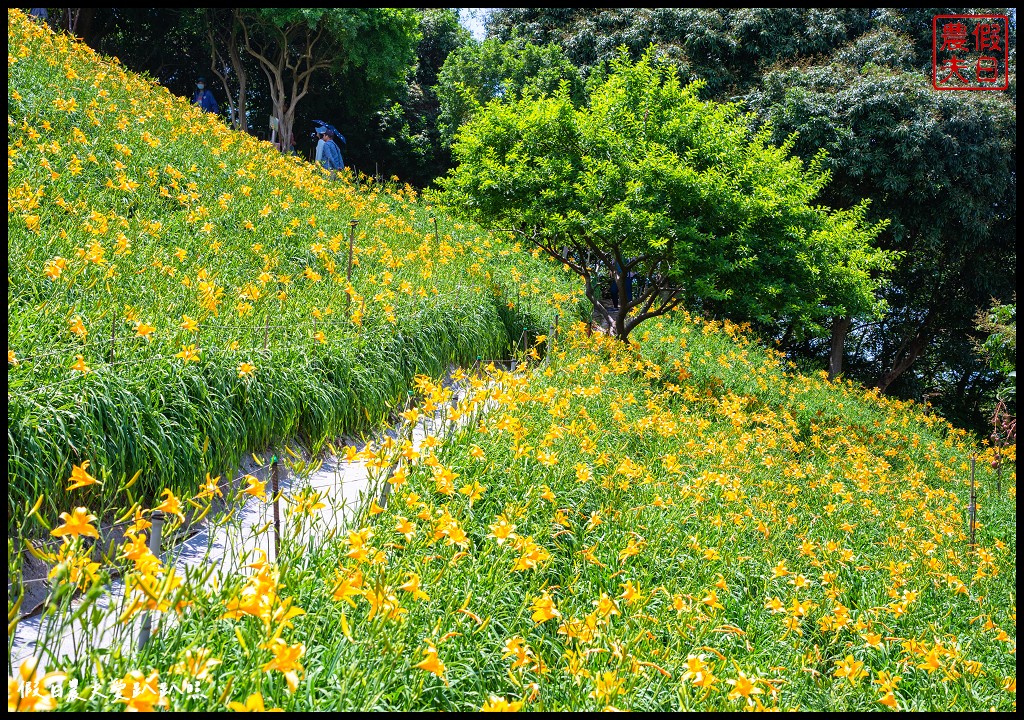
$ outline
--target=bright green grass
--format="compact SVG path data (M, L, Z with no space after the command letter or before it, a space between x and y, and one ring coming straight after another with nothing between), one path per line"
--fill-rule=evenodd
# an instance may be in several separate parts
M221 663L196 697L169 696L177 709L215 709L259 691L269 707L292 709L475 710L493 695L526 702L525 709L737 710L748 701L729 695L742 674L763 692L752 697L769 707L812 710L882 710L881 673L901 676L894 697L902 710L1011 709L1014 697L1005 687L1015 675L1015 479L997 496L990 472L978 472L982 524L976 553L967 546L965 462L973 450L960 433L914 409L816 378L788 373L776 357L728 328L684 319L654 323L636 350L563 332L547 362L520 382L506 378L488 397L497 404L437 448L440 465L458 474L453 487L484 486L479 498L440 494L430 465L420 457L382 515L361 519L372 530L365 559L355 552L352 535L318 527L285 540L279 592L306 612L281 631L286 643L304 647L300 685L290 693L281 672L261 670L272 656L258 646L272 630L255 618L219 619L244 580L236 575L221 592L194 594L195 605L138 656L102 660L106 679L139 668L177 686L172 668L190 648L206 647ZM499 515L550 555L531 569L515 569L527 546L492 537ZM353 607L331 597L335 582L360 568L364 593L352 595ZM684 679L689 657L700 656L718 680L707 691ZM537 624L534 602L547 592L561 616ZM446 667L442 678L417 667L432 644ZM374 610L365 593L381 592L401 606ZM415 572L429 601L398 588ZM84 685L104 682L82 663L72 671ZM448 541L449 517L468 536L464 547ZM569 639L567 628L582 626L597 612L594 632ZM402 516L417 527L408 542L394 529ZM519 666L507 643L518 638L529 652ZM835 676L849 657L856 663L854 681ZM616 602L615 612L601 618L602 598ZM100 699L68 707L113 707ZM627 582L638 591L634 603L625 596ZM938 669L926 669L931 652Z
M8 530L13 533L38 497L44 497L40 516L53 520L72 501L63 489L73 464L90 461L108 480L77 494L74 502L95 507L128 507L135 497L154 497L165 487L193 489L206 472L227 473L244 453L293 436L311 445L381 423L418 373L438 375L452 365L505 356L523 333L542 333L574 292L558 268L436 214L411 188L346 177L332 184L307 163L275 153L269 144L230 130L186 101L12 12L9 16L8 414ZM139 469L143 474L127 498L118 488ZM354 240L352 284L347 283L349 239ZM191 347L198 353L196 363L175 356ZM182 329L185 315L198 322L198 330ZM71 370L80 354L90 373ZM243 362L256 368L250 377L239 377Z
M456 475L451 495L442 494L424 455L380 515L355 518L351 530L372 529L365 558L347 529L308 527L284 538L276 592L305 612L288 621L222 617L256 572L232 558L215 589L190 572L172 599L190 601L179 618L168 614L143 652L110 652L90 636L100 619L89 606L73 620L67 608L73 586L58 574L51 597L55 626L72 624L88 655L74 664L41 647L44 669L66 671L83 694L62 710L123 709L107 690L131 671L159 675L171 709L218 710L260 692L268 708L477 710L493 695L524 702L524 709L735 710L749 702L730 693L752 680L758 702L783 709L880 710L882 673L901 676L893 697L902 710L1013 710L1015 679L1015 473L1010 465L999 495L984 457L977 471L980 527L974 549L966 537L969 458L980 451L940 419L854 388L794 373L736 330L681 315L640 328L635 348L563 330L546 345L546 363L487 396L496 406L436 448L436 461ZM21 536L43 528L22 525L28 507L42 495L38 517L49 522L78 505L114 513L170 484L189 500L203 474L229 469L243 451L292 436L315 441L382 421L415 375L509 350L524 329L536 336L575 300L557 272L499 240L439 220L406 190L327 183L309 169L186 109L182 102L14 15L9 15L9 347L18 363L9 362L9 565ZM221 663L188 695L175 665L200 646ZM270 663L273 636L302 650L295 691ZM63 489L72 464L87 460L106 483L67 493ZM359 569L364 578L350 605L331 596L337 581ZM686 674L691 656L699 656L718 681L702 690ZM359 219L352 292L345 279L349 219ZM198 283L212 281L225 292L215 315L204 306ZM441 677L418 667L431 644L446 667ZM134 572L129 562L103 560L91 598L114 568ZM561 615L539 623L533 617L546 592ZM517 534L499 545L492 528L502 514ZM428 601L399 588L417 572ZM173 357L191 343L201 350L199 364ZM409 541L395 530L401 516L417 526ZM183 314L200 321L198 333L180 328ZM154 327L149 342L137 336L138 321ZM129 492L122 482L138 468L144 474ZM78 354L93 372L70 370ZM71 331L78 316L87 336Z

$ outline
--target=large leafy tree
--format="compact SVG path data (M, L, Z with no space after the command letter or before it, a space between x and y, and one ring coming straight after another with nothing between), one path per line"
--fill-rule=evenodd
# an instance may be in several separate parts
M345 129L351 141L354 136L363 140L349 143L350 158L359 166L383 167L387 175L397 175L407 182L420 187L428 186L434 178L445 173L452 165L450 146L441 141L439 124L440 102L437 94L438 74L450 54L467 45L474 43L472 36L459 22L458 11L446 8L428 8L421 11L419 23L420 40L417 47L415 70L387 103L365 105L362 95L349 93L339 84L338 95L345 101L335 107L332 114ZM333 93L329 93L322 101L337 101ZM342 76L342 81L351 89L350 78ZM325 109L325 115L332 111Z
M526 94L551 94L565 81L573 101L583 100L583 84L580 73L556 44L541 46L520 38L514 38L507 41L489 39L479 43L468 43L449 55L437 77L436 93L439 100L438 128L441 142L450 145L457 130L485 104L494 99L508 101L522 98Z
M288 52L297 54L307 35L291 27L292 14L242 8L82 8L77 30L96 51L118 57L128 68L151 75L171 91L189 98L194 91L196 77L204 74L235 128L262 135L267 132L267 116L275 114L273 88L279 107L294 107L292 129L300 148L310 150L305 133L295 131L296 123L305 130L312 128L311 120L322 118L340 127L348 138L350 155L364 167L369 158L424 185L449 167L448 152L437 140L437 102L432 90L439 70L450 51L472 40L458 23L455 11L440 9L389 11L343 9L330 17L342 28L329 39L323 35L313 48L319 65L292 94L295 61L279 55L281 32L292 32ZM243 19L252 33L253 47L263 47L265 56L279 58L284 64L271 70L270 77L281 76L281 82L270 83L258 60L244 49ZM294 98L306 87L300 103Z
M900 262L882 290L891 310L883 317L859 322L848 316L834 318L829 339L799 339L794 333L780 335L788 352L818 365L825 356L831 369L903 397L928 398L958 423L979 425L981 409L999 381L976 352L974 317L993 298L1007 303L1015 283L1015 10L1003 8L881 8L845 9L758 8L556 9L516 8L494 12L487 29L498 40L519 36L536 43L557 43L584 75L596 75L623 43L636 58L649 42L686 77L707 81L701 97L744 102L758 122L771 122L776 143L798 134L793 150L807 161L826 148L825 166L833 176L821 199L834 207L851 207L865 198L873 200L867 218L893 220L879 239L883 247L902 252ZM936 14L1007 14L1009 22L1010 89L996 93L939 93L930 88L933 18Z
M726 101L738 97L758 81L763 70L780 61L826 53L868 29L872 10L867 9L827 8L502 8L492 13L487 24L489 36L505 41L518 37L538 45L557 44L585 77L609 62L625 47L635 61L653 44L660 56L673 63L685 80L704 80L702 96Z
M912 36L896 33L891 25L920 33L921 17L912 22L891 11L880 16L879 25L816 66L771 71L747 100L759 117L772 124L776 139L798 133L795 151L806 157L824 147L833 179L825 193L826 202L842 207L871 196L871 212L892 220L880 239L883 246L903 253L884 294L891 311L873 323L847 322L836 330L850 332L849 373L883 390L911 397L929 396L948 416L965 423L978 422L979 412L998 380L975 351L975 317L994 297L1006 301L1014 292L1016 264L1015 235L1015 104L1007 93L937 93L917 66L922 59ZM844 338L836 334L832 347L842 347Z
M380 8L244 8L238 15L246 52L256 59L268 82L273 116L277 119L282 145L285 149L292 135L298 103L309 94L314 79L323 84L330 73L349 73L356 71L372 86L389 86L403 82L415 59L415 49L418 38L418 14L410 9Z
M453 147L459 165L441 182L451 207L490 227L512 230L580 274L596 311L605 315L616 336L625 342L636 326L683 303L765 325L784 321L798 333L822 333L822 323L832 316L869 314L875 307L876 273L887 266L888 256L870 245L881 228L864 223L864 206L836 213L813 203L828 178L816 162L806 165L783 146L769 144L766 133L752 134L735 105L699 101L696 87L682 87L674 69L647 55L635 64L620 56L603 82L593 85L585 106L574 106L566 83L553 95L487 103L459 130ZM621 303L614 312L601 300L594 276L604 273L615 283ZM631 274L640 281L632 299L627 286Z

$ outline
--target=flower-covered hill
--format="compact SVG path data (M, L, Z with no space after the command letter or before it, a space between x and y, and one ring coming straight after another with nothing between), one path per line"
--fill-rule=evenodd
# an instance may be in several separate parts
M333 183L309 164L280 154L108 59L10 9L9 13L8 100L8 188L9 518L22 516L42 494L49 518L64 506L63 480L85 458L102 467L112 481L90 489L88 500L110 500L120 482L143 470L134 492L151 497L167 486L194 487L204 472L228 470L243 452L298 434L313 443L381 421L417 373L438 374L454 363L503 356L522 333L546 329L556 308L572 300L556 269L511 245L436 216L410 187L345 176Z
M1015 704L1016 544L1015 472L1007 465L1000 493L984 456L977 472L978 516L973 536L968 508L971 444L942 420L840 383L795 373L736 328L684 316L654 321L631 348L579 326L544 339L548 352L542 364L516 376L487 368L468 377L469 392L453 404L450 390L423 377L417 383L417 409L402 415L412 425L430 408L443 408L460 429L414 447L403 439L359 452L394 489L384 506L372 502L342 531L319 520L316 509L329 500L313 486L295 485L288 500L294 528L284 534L277 563L258 552L229 566L181 573L163 566L131 540L114 562L135 586L119 625L128 635L149 588L163 628L140 653L47 661L44 670L66 672L60 708L94 710L155 707L186 710L258 707L294 710L680 710L1011 710ZM70 516L62 527L69 557L81 557Z
M328 183L305 165L284 158L12 12L9 16L9 524L48 524L49 543L32 549L51 565L34 657L10 669L9 709L172 710L948 710L1015 709L1016 559L1015 453L1007 447L997 476L992 453L923 408L800 372L735 326L679 313L645 323L628 346L565 317L575 299L548 267L504 242L434 222L411 191ZM241 529L234 506L221 513L213 474L246 447L296 433L322 437L381 416L411 386L400 435L343 455L366 464L377 491L359 512L344 511L310 475L311 463L284 458L293 477L278 501L255 475L238 495L268 516L275 501L284 510L278 551L272 521L251 530L261 549L179 563L173 548L198 515L217 528ZM506 351L525 328L534 346L514 374L484 364L452 374L463 394L426 375L478 355ZM23 596L9 598L9 647L20 628ZM353 276L346 278L349 220L356 220ZM123 521L116 535L97 520L115 512ZM157 522L163 522L164 545L153 550Z

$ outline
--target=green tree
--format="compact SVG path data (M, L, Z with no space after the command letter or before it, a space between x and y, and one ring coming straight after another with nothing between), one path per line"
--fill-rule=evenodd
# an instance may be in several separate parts
M985 311L979 312L976 318L976 327L985 337L978 345L978 349L991 369L998 373L1001 380L998 396L1012 404L1011 412L1015 415L1016 311L1015 294L1012 303L1004 304L996 301Z
M279 136L285 149L291 138L297 105L309 92L314 76L326 78L329 73L359 72L367 83L375 87L390 86L403 82L415 58L414 52L418 36L418 14L410 9L380 8L245 8L237 16L242 28L245 50L256 60L267 78L273 116L277 119Z
M659 56L675 65L684 81L703 80L702 97L721 100L737 99L758 81L763 71L775 63L826 53L869 29L872 11L868 9L825 8L501 8L490 15L488 26L489 37L505 41L518 37L540 45L557 44L585 77L614 59L623 45L635 61L653 44Z
M927 394L949 418L960 424L983 425L981 412L995 387L995 378L974 350L974 317L993 296L1006 303L1015 284L1015 10L1003 8L806 8L508 8L493 13L487 26L491 38L523 37L534 43L556 43L587 78L596 76L623 43L636 58L649 43L687 79L705 79L703 98L743 101L760 123L771 123L775 143L797 135L793 150L807 161L826 148L825 166L833 176L821 199L832 207L849 208L866 198L872 199L868 220L892 219L879 243L903 255L882 292L891 310L882 318L834 317L828 339L780 332L787 351L817 364L826 356L831 374L842 372L898 396L921 399ZM936 93L930 86L934 15L976 13L1009 16L1010 89L999 93Z
M1007 299L1015 284L1015 107L998 93L946 93L934 91L924 75L868 64L860 68L838 62L814 67L771 72L748 100L757 115L772 126L776 141L796 133L795 151L806 159L824 147L832 179L823 198L834 207L848 207L866 197L872 198L871 215L892 220L880 239L883 247L903 252L884 294L891 311L878 321L850 328L861 357L850 358L856 372L885 392L927 353L939 351L949 359L948 369L933 368L929 374L941 378L960 363L959 374L972 371L970 335L974 332L974 317L993 296ZM902 44L897 37L888 46Z
M484 105L493 99L516 100L527 94L549 94L558 89L562 82L566 82L573 101L581 101L583 94L583 84L579 72L568 60L560 48L552 43L543 47L518 38L503 42L489 38L481 43L469 43L449 55L437 78L436 94L439 100L438 129L442 143L450 145L458 129Z
M459 165L440 181L449 205L488 227L514 231L575 271L585 281L587 297L623 342L636 326L681 304L765 325L787 324L797 333L820 334L831 316L867 314L878 308L873 293L891 258L870 245L882 226L864 223L865 205L834 212L812 203L828 179L817 160L807 165L790 154L790 145L775 146L767 142L767 133L753 134L735 105L699 101L696 86L681 87L676 71L648 54L634 65L623 54L603 81L592 86L586 106L574 106L566 83L553 95L487 103L458 132L453 149ZM620 302L615 312L602 301L596 280L603 273L616 285ZM638 278L637 292L630 300L629 276Z
M452 166L450 144L441 143L439 128L440 103L437 94L438 74L450 54L474 42L469 32L459 23L458 12L452 9L429 8L421 12L419 29L421 38L417 46L415 71L392 103L373 114L366 113L367 108L352 107L344 119L346 127L354 129L362 123L366 126L363 134L370 138L368 155L387 169L387 175L394 174L416 186L425 187ZM362 159L356 154L357 163Z

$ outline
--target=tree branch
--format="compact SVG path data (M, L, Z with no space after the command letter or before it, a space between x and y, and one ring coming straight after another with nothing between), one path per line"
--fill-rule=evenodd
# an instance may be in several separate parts
M516 233L524 237L530 242L545 252L558 262L568 264L574 272L585 279L585 294L596 310L603 314L610 327L614 323L612 314L595 295L591 280L593 276L588 266L562 256L554 246L539 239L536 230L532 235L522 230L514 228L501 228L497 231ZM604 261L605 255L590 243L584 240L584 244L597 254ZM578 241L570 244L570 248L577 250L581 249Z
M627 334L639 324L648 319L662 315L670 311L676 307L682 302L683 298L681 294L674 294L656 309L652 311L642 313L629 320L627 330Z

